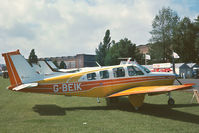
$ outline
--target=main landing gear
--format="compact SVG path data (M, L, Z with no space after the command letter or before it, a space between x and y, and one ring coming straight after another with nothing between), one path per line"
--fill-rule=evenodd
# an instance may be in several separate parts
M113 97L111 98L106 98L107 107L108 106L116 106L119 101L118 97Z
M97 103L100 103L100 100L98 96L97 99Z
M174 99L171 97L171 93L169 92L168 91L169 101L168 99L168 104L169 106L173 106L175 103Z

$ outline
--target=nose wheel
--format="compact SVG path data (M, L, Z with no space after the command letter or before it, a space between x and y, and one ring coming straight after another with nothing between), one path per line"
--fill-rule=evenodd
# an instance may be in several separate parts
M175 103L174 99L173 98L169 98L168 103L169 106L173 106Z
M169 97L168 104L169 106L173 106L175 103L174 99L171 97L171 93L169 91L168 95Z

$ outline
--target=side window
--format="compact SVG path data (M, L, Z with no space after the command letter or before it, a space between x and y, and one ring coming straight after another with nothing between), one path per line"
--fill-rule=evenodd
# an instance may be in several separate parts
M124 77L125 75L125 71L123 67L118 67L120 68L113 68L113 73L114 77Z
M109 72L106 70L102 71L100 71L100 78L103 79L109 78Z
M87 74L87 79L90 80L96 80L96 73L91 73Z
M144 74L140 69L135 66L134 67L136 74L137 75L144 75Z
M128 75L131 76L135 76L136 74L135 70L133 66L129 66L127 67L128 71Z

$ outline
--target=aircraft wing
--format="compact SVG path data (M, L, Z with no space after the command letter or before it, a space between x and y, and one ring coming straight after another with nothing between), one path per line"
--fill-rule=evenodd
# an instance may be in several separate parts
M136 94L144 94L157 93L161 93L173 91L178 90L189 89L194 85L196 84L185 84L183 85L176 85L160 86L148 86L138 87L132 88L122 91L118 92L108 96L108 97L112 97L125 96Z

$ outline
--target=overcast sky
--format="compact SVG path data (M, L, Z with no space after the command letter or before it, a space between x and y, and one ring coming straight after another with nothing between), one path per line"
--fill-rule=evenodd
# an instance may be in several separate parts
M152 28L152 21L155 16L162 7L169 7L177 12L181 18L186 16L194 20L199 14L199 0L0 0L0 53L2 53L19 49L22 54L27 58L32 48L34 48L38 57L61 56L71 56L84 53L87 54L95 54L95 49L103 38L106 30L110 29L112 39L117 41L126 37L138 45L147 43L151 36L149 32ZM4 63L2 56L0 58L0 63Z

